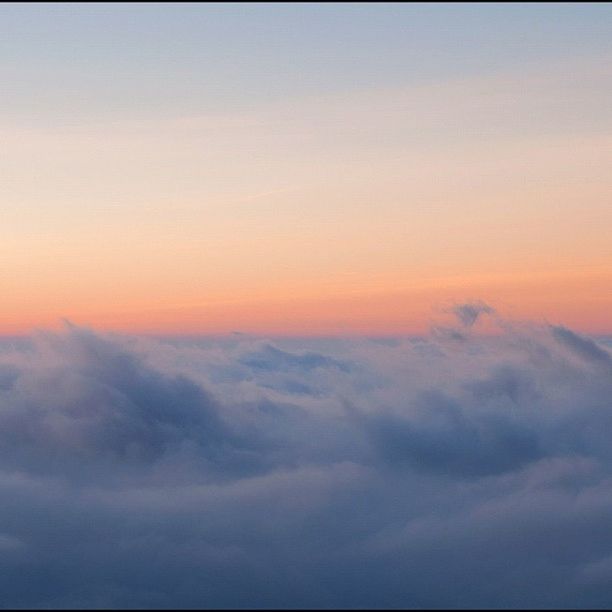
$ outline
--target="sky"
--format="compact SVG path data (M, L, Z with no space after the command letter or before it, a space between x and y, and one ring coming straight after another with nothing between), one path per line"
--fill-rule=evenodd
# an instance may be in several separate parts
M556 609L608 608L612 599L612 104L612 4L165 4L1 3L0 7L0 607L27 609Z
M612 334L612 174L612 7L607 4L163 4L50 3L0 6L0 115L2 204L0 208L0 334L17 335L69 321L99 329L155 334L225 334L233 332L287 336L410 335L427 333L434 315L464 301L484 300L512 318L548 322L592 334Z

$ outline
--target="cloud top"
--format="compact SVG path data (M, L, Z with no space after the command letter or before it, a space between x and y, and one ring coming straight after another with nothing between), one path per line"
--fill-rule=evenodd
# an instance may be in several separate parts
M13 607L555 607L605 607L610 599L612 539L612 357L607 345L562 327L503 324L501 336L479 336L472 330L479 316L495 312L485 304L476 302L455 307L462 343L437 335L426 339L273 341L263 342L244 336L216 341L166 342L106 335L69 325L62 333L40 333L22 347L0 343L0 570L4 606Z
M495 310L487 304L481 301L474 301L455 305L452 309L453 314L457 317L458 321L465 327L470 328L475 324L482 315L490 314L494 314Z

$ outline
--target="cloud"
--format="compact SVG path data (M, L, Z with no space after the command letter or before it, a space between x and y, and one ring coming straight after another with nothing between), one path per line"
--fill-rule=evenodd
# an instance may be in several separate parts
M261 349L250 353L244 356L240 359L240 363L252 368L276 371L284 371L296 369L302 371L309 371L319 368L337 368L342 371L347 371L350 366L346 363L315 352L307 352L300 354L296 354L282 350L270 344L266 343Z
M553 336L561 343L567 347L573 352L582 358L592 362L597 362L608 365L612 363L612 359L610 353L606 350L600 347L591 339L582 337L568 329L561 326L553 326L552 329Z
M484 337L464 330L491 307L474 302L458 309L462 342L448 342L446 336L383 342L364 339L259 341L246 336L176 342L108 335L69 325L62 333L40 333L22 345L0 344L0 587L6 607L486 607L607 607L612 591L608 579L612 554L612 397L611 355L607 345L562 327L501 325L501 335Z
M515 422L502 413L471 414L462 404L440 393L430 392L415 399L415 407L421 411L417 418L385 415L372 417L368 426L373 436L373 442L383 456L393 465L407 462L418 469L438 471L447 476L479 476L515 470L543 455L537 433L527 424Z
M494 314L495 310L484 302L480 301L475 301L477 302L466 303L455 305L452 310L452 311L463 326L468 328L473 326L482 314Z

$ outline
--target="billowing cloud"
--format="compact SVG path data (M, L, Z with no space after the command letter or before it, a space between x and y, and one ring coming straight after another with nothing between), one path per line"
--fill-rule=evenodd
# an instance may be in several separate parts
M40 333L23 344L0 343L0 590L5 607L483 607L607 607L612 596L612 358L608 345L562 327L516 325L502 321L499 335L480 336L472 329L477 317L494 311L476 302L456 308L462 342L440 333L427 339L256 340L243 335L221 340L162 341L108 335L70 326L60 333Z

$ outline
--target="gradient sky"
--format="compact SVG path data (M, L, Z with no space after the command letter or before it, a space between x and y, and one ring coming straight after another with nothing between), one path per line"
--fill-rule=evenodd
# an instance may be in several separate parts
M612 4L325 4L151 4L125 5L65 3L0 6L0 136L2 140L0 228L0 333L18 334L65 319L101 328L156 333L392 334L425 332L433 315L457 301L482 298L510 316L562 323L590 333L612 333Z

